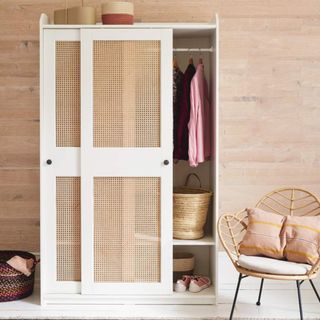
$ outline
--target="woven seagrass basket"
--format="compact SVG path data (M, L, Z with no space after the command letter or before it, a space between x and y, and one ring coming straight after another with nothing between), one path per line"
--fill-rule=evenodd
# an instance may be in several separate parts
M34 275L35 271L36 257L32 254L27 252L19 251L0 251L0 302L4 302L17 300L22 299L29 296L33 293L34 283ZM5 263L11 258L16 255L26 259L32 258L35 262L32 271L31 275L27 276L13 268L9 264Z
M183 275L193 275L194 271L195 259L194 255L192 253L180 252L175 252L173 255L173 281L175 282L179 279L181 279Z
M201 239L204 235L204 231L203 229L206 221L208 209L211 201L212 193L210 190L204 189L202 188L200 178L194 173L190 173L186 179L185 186L174 188L173 193L173 237L177 239ZM188 187L188 183L191 176L197 177L201 188L194 188Z

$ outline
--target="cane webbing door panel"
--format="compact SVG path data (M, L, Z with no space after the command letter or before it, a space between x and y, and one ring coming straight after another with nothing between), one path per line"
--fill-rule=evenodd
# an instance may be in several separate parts
M93 47L93 140L94 148L127 147L160 147L160 41L145 40L127 41L113 41L93 40Z
M170 293L172 289L172 224L172 166L162 164L165 159L171 159L172 149L172 76L171 71L172 30L136 30L132 29L106 30L82 29L81 34L81 170L82 238L82 271L81 282L82 292L86 294L123 294Z
M94 282L160 282L160 178L156 177L94 177Z
M44 82L43 95L43 107L41 117L41 130L45 134L40 138L45 141L41 145L41 184L46 206L41 208L42 214L41 218L42 230L45 234L41 246L41 255L44 286L48 293L80 293L81 265L81 232L80 157L80 94L80 31L70 29L63 32L56 30L44 30L43 60L43 78ZM50 159L52 164L46 163Z
M80 147L80 41L57 41L56 44L56 147Z
M56 226L57 248L57 281L80 281L81 265L81 241L80 232L81 228L80 191L80 177L56 177L56 207L57 217Z

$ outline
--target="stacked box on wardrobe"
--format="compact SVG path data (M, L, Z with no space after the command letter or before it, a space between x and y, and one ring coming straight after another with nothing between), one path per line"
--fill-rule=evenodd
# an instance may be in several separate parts
M41 300L43 305L80 304L215 304L217 299L216 258L217 249L215 228L218 196L218 117L218 72L217 22L210 24L135 24L131 26L79 25L50 25L47 16L42 14L40 21L41 151L40 161L41 177ZM172 187L183 183L189 168L181 163L174 166L172 156L172 47L213 47L214 52L210 54L203 53L207 76L213 101L212 138L213 151L211 161L201 165L195 170L200 174L204 185L213 189L214 194L206 226L206 237L198 240L177 240L172 238ZM172 273L172 251L186 248L198 256L198 271L209 275L214 283L210 288L197 294L173 292ZM115 97L115 84L118 80L122 89L121 116L113 120L117 115L103 108L99 111L99 101L110 101L108 94ZM113 125L127 123L121 130L123 138L120 143L108 139L118 127ZM114 56L118 59L122 69L122 75L112 79ZM121 271L115 270L118 246L121 253ZM132 52L141 60L132 64ZM147 99L151 100L153 113L148 111ZM107 75L98 68L111 67ZM103 78L102 87L94 85ZM138 79L140 90L134 84L134 79ZM133 118L130 108L137 108ZM102 56L113 51L113 57ZM143 69L144 58L149 69ZM105 235L114 233L112 240ZM138 71L133 65L143 66ZM153 126L148 126L151 115ZM143 89L149 91L146 99ZM118 187L121 193L113 192Z

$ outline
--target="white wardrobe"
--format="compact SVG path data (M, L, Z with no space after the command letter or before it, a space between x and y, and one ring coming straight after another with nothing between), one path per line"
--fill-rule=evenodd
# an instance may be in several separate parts
M40 105L41 139L40 163L41 177L41 303L45 305L80 304L215 304L217 294L217 236L215 231L218 202L218 21L208 24L135 24L130 26L82 25L50 25L46 15L42 14L40 20ZM203 60L210 89L212 113L212 159L191 169L185 161L173 164L172 65L174 51L183 71L189 55L193 53L195 62L201 54ZM174 185L182 185L189 172L196 172L201 178L204 187L210 187L214 193L206 225L206 236L198 240L177 240L172 238L172 194ZM198 294L173 292L173 251L193 252L196 259L195 273L210 276L214 285Z

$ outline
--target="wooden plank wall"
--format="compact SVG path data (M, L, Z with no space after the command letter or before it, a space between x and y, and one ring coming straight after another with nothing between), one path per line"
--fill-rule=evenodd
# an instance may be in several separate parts
M161 0L135 0L135 21L152 22L203 22L210 21L214 12L218 12L221 20L221 176L221 212L229 211L251 205L264 193L278 186L289 185L304 186L320 193L320 106L320 0L270 0L266 1L248 0ZM39 170L38 166L39 152L39 63L38 20L41 12L52 14L53 8L64 8L64 1L44 0L1 0L0 5L0 215L0 249L10 249L39 250ZM85 4L99 6L100 1L86 0ZM69 0L69 6L77 5L78 1Z

